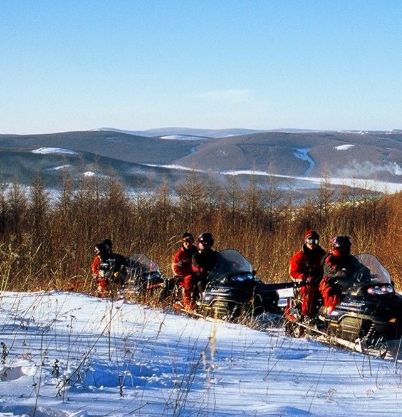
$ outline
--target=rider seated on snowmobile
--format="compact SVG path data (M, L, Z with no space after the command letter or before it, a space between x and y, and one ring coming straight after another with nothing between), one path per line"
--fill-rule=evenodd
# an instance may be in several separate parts
M304 242L302 248L291 257L289 271L291 279L297 284L296 292L300 294L301 298L301 314L306 320L314 316L317 302L318 290L319 284L323 274L322 259L327 253L319 244L319 236L317 232L313 230L307 230L304 235Z
M96 255L93 261L91 268L94 278L97 279L98 286L97 290L100 297L104 298L108 291L123 287L126 279L126 258L119 254L114 253L111 248L112 244L108 245L104 241L95 245L95 253Z
M192 295L194 291L195 283L195 277L192 268L192 256L198 251L194 243L194 238L192 234L186 231L181 238L181 245L180 247L173 257L172 262L172 270L179 284L182 288L182 295L183 307L187 310L192 310L196 307L192 301Z
M206 286L209 272L214 268L217 262L218 258L218 252L212 249L214 242L214 238L212 234L207 232L201 234L198 238L198 251L193 255L192 260L192 268L194 273L198 292L201 294L205 291Z
M326 314L330 315L340 300L343 291L351 287L360 279L370 276L370 270L365 266L355 257L351 253L352 242L349 236L336 236L331 241L331 253L324 258L323 265L323 278L320 284L319 289L323 299L323 303L326 310Z

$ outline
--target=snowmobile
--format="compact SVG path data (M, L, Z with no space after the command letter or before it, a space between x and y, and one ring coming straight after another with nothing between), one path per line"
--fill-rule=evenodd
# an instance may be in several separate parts
M157 293L160 295L165 291L166 279L161 273L158 264L150 259L146 254L135 254L126 259L126 273L127 275L124 284L124 297L127 298L134 297L147 299Z
M378 355L383 358L388 354L394 356L399 354L402 332L402 295L396 293L389 273L373 255L367 254L361 254L356 256L362 264L368 268L371 273L358 273L353 276L338 280L338 284L342 289L342 295L340 303L329 314L323 305L321 298L317 301L315 318L307 320L300 315L301 301L298 289L294 289L294 297L289 298L288 305L284 312L285 326L285 332L289 335L295 337L301 337L307 334L329 343L344 346L356 351Z
M245 258L236 250L230 249L219 251L216 265L209 274L205 289L199 297L197 301L198 307L197 311L206 316L232 321L237 321L266 313L281 314L278 306L279 296L277 290L293 286L293 282L273 284L267 284L258 279L249 261Z

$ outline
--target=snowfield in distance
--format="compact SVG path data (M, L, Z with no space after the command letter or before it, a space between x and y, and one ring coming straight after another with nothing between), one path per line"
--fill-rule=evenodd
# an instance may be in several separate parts
M78 153L74 151L68 149L58 148L47 147L43 147L35 150L30 151L35 154L62 154L77 155Z
M402 371L400 362L375 358L325 345L313 340L288 338L280 331L259 331L240 325L194 319L128 302L104 300L80 294L55 292L23 293L2 292L0 296L0 416L74 417L105 416L211 416L342 417L399 416L402 408Z

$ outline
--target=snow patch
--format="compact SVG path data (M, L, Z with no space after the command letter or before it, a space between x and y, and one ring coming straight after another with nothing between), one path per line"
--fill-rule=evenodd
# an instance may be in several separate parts
M67 149L61 148L44 147L33 150L32 149L31 153L38 154L62 154L77 155L78 153L74 151Z
M346 145L341 145L334 147L334 149L339 150L347 150L355 146L356 145L348 144L344 144Z
M337 177L325 178L328 183L334 185L344 185L363 189L374 190L378 192L389 193L394 193L402 191L402 184L393 182L381 181L359 178L355 175L349 176L345 175ZM272 174L264 171L242 170L231 170L229 171L221 171L216 173L223 175L252 175L273 177L281 179L286 179L298 181L303 181L307 185L302 188L316 188L323 182L324 178L321 177L315 177L295 176ZM158 167L168 169L173 169L200 172L211 172L208 171L175 165L142 164L151 167ZM402 175L402 168L396 163L393 171L395 175ZM396 174L396 172L401 172L400 174ZM356 174L355 170L352 174ZM309 182L311 186L307 186ZM291 186L288 187L290 190Z
M57 167L49 168L48 167L47 171L56 171L66 169L72 168L72 166L68 164L60 166Z
M193 136L183 135L164 135L166 136L161 136L160 139L169 140L204 140L207 138Z
M143 165L151 167L156 167L168 169L175 169L179 170L190 171L202 172L204 171L200 170L183 166L177 165L167 165L149 164L143 164Z
M91 177L96 177L105 179L109 178L108 176L100 174L99 174L91 171L87 171L83 173L83 176L86 177L90 178Z
M315 166L315 162L314 161L308 154L309 153L311 149L309 148L297 148L293 153L296 158L300 159L309 163L309 166L304 173L303 176L307 176L311 173Z

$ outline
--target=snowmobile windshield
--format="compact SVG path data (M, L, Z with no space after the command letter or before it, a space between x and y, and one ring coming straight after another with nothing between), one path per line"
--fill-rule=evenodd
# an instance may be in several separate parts
M242 277L245 279L253 279L252 266L249 261L245 258L236 250L231 249L227 249L218 253L217 262L214 269L210 273L209 278L213 280L217 280L226 277L232 277L237 276Z
M147 255L143 254L135 254L133 255L127 259L127 267L136 270L137 273L142 274L148 274L154 272L159 272L159 265L151 260Z
M378 260L374 255L364 253L364 254L355 255L357 259L370 270L370 284L391 284L391 277L389 273Z

